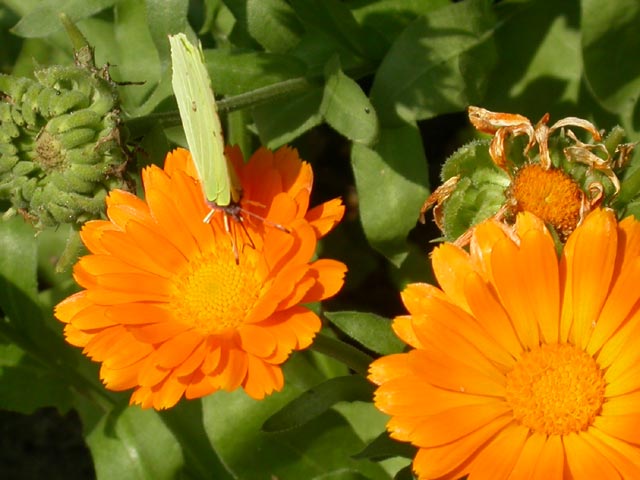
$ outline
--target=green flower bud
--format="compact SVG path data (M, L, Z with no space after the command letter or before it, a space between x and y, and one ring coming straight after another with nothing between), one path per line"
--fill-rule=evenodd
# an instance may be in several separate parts
M111 188L126 188L126 179L122 177L127 156L121 141L120 114L116 87L103 68L77 66L53 66L35 72L36 80L0 74L0 199L10 199L12 212L19 212L32 221L37 228L67 223L79 224L89 219L99 217L104 209L104 199Z

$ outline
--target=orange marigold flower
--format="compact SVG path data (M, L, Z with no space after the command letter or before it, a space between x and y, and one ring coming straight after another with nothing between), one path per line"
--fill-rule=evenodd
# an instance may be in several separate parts
M513 231L491 219L474 228L469 252L450 244L442 244L433 252L432 263L441 288L425 284L412 284L401 294L409 314L394 319L394 332L413 348L408 352L380 358L371 364L370 379L379 386L375 394L375 406L392 417L387 426L391 436L419 447L412 466L421 479L456 479L468 474L469 479L537 478L544 479L640 479L640 330L640 222L630 217L618 224L612 212L596 208L570 236L559 259L552 238L540 219L529 213L519 214Z
M308 211L313 176L310 165L300 160L296 151L286 147L274 152L262 148L244 165L239 149L227 149L244 189L241 207L265 220L245 214L241 225L231 222L231 233L225 230L222 212L217 212L209 224L202 221L209 211L188 150L177 149L167 156L164 170L152 165L143 171L146 201L121 190L112 190L107 199L107 220L86 222L80 234L91 254L80 259L73 270L76 281L85 289L58 304L54 315L64 323L67 342L84 348L83 352L101 364L100 376L109 390L135 389L130 403L160 409L174 406L182 397L197 398L222 389L228 391L241 387L256 400L284 386L281 365L293 351L308 347L321 326L319 317L300 303L320 301L337 293L343 284L345 264L327 259L312 261L318 239L330 231L340 220L345 209L338 198ZM239 258L234 257L233 241L238 246Z

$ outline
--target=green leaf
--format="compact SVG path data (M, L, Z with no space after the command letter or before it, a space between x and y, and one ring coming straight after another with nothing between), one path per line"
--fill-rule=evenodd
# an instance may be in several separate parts
M285 406L269 418L262 427L265 432L276 432L288 430L305 424L328 410L335 404L342 401L371 401L374 386L361 376L357 375L348 375L330 379L308 390Z
M282 53L287 51L297 44L303 29L290 5L283 0L247 0L246 5L246 15L248 31L253 38L267 51L277 53Z
M32 306L37 297L37 255L34 229L20 218L15 217L11 221L0 221L0 305L4 313L14 321L18 321L22 317L33 315L40 316L39 308Z
M397 441L390 438L388 432L385 431L371 442L360 452L354 458L367 458L380 460L381 459L400 456L401 457L412 458L415 456L417 449L412 444Z
M365 234L371 246L383 254L398 267L407 255L406 237L411 229L415 227L421 206L428 195L428 176L426 159L419 130L415 125L407 125L397 128L386 128L381 130L379 141L373 149L358 143L352 146L351 161L359 197L360 215Z
M347 335L365 347L372 351L382 355L386 355L400 352L404 349L405 345L395 334L391 328L391 320L372 313L349 311L342 312L325 312L325 316L335 325Z
M378 123L376 113L368 98L356 82L341 71L338 58L334 57L327 65L325 72L326 76L326 83L322 102L320 110L328 124L340 133L352 141L369 145L377 138L378 130Z
M400 33L413 21L419 16L425 15L429 12L450 4L450 0L380 0L373 2L366 0L361 0L356 2L352 2L352 12L357 21L365 28L373 30L391 44Z
M65 13L74 22L84 19L112 6L117 3L116 0L45 0L37 3L37 6L29 11L11 30L16 35L27 38L41 38L46 37L55 32L62 29L62 24L58 19L59 13Z
M115 39L123 39L112 46L111 51L117 53L117 59L110 59L116 64L112 69L112 74L116 80L126 82L145 82L141 85L129 85L119 89L122 104L126 111L135 112L143 105L161 80L161 66L159 56L147 25L147 12L144 3L137 0L120 0L116 6L116 13L119 21L114 24Z
M0 385L3 392L0 396L0 407L28 414L43 406L55 406L63 412L71 407L71 394L64 378L65 370L56 370L70 359L64 355L66 348L60 335L47 326L38 298L37 285L37 251L34 229L20 218L0 222L0 311L5 318L0 323Z
M635 0L620 0L613 2L600 2L593 0L581 0L581 32L583 60L586 78L592 91L605 108L622 116L624 128L630 128L633 123L633 117L640 95L640 64L637 59L640 48L640 35L637 28L640 23L640 3Z
M67 411L72 407L73 397L68 385L61 377L31 357L23 350L15 344L0 342L0 389L2 393L0 397L0 408L26 414L30 414L40 408L47 406L54 406L61 412Z
M370 41L362 28L355 19L351 11L345 2L341 2L337 0L290 0L296 13L308 31L321 33L329 42L334 43L360 57L377 58L377 52L373 49Z
M138 407L129 407L106 414L92 427L86 436L86 440L92 454L97 477L105 479L131 480L150 479L158 480L179 478L185 462L179 441L167 427L155 410L143 410ZM84 418L85 426L89 425L88 419Z
M283 100L275 101L263 106L255 107L254 112L254 118L260 139L262 144L273 150L284 144L288 143L312 128L322 123L322 116L320 111L323 95L321 87L308 92Z
M182 401L170 409L159 413L162 420L179 442L182 448L185 461L185 472L189 472L188 478L200 478L204 479L213 478L217 480L225 480L233 478L221 462L206 434L203 423L202 401Z
M149 32L158 54L163 75L168 72L171 65L169 43L166 36L173 34L190 31L187 20L188 4L188 0L144 0L145 8Z
M580 54L580 32L576 27L579 17L579 2L549 2L545 0L534 0L526 2L506 2L495 10L501 24L494 35L499 61L491 75L483 106L495 111L520 112L535 122L546 113L551 112L552 122L564 116L576 115L579 110L592 115L592 106L582 107L583 101L577 104L584 84Z
M261 431L261 427L267 418L301 392L293 384L288 384L282 393L274 394L264 400L256 401L249 398L240 391L231 393L219 392L204 399L205 428L218 453L223 461L236 477L245 480L263 480L267 478L296 479L363 479L378 480L389 479L389 475L379 466L371 462L353 460L351 456L364 447L363 443L341 416L334 412L328 411L301 427L286 432L268 433Z
M260 52L232 53L222 50L204 50L205 61L216 95L236 95L304 75L306 68L303 62L292 56Z
M414 21L398 37L380 65L371 92L371 98L383 125L397 125L402 119L409 122L431 118L440 114L462 110L468 105L477 102L481 97L486 84L487 75L496 60L492 38L495 21L485 0L470 0L465 2L459 2L430 12Z

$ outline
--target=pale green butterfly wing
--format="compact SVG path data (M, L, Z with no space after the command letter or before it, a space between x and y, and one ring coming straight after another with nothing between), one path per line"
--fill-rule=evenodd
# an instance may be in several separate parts
M206 199L218 206L225 207L239 200L240 189L232 167L224 155L224 142L221 125L209 76L207 72L201 47L194 47L183 33L169 37L173 70L172 83L188 145L192 155L197 171L203 186Z

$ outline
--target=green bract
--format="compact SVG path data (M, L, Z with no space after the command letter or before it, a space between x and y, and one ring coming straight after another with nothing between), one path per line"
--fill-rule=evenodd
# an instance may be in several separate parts
M35 72L36 80L0 74L0 198L9 200L12 206L5 215L19 212L39 228L67 223L81 223L89 219L98 217L104 208L104 200L109 189L124 186L123 175L126 156L121 144L120 115L115 84L110 80L107 71L76 66L54 66Z

